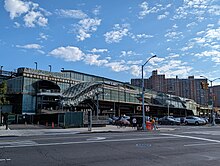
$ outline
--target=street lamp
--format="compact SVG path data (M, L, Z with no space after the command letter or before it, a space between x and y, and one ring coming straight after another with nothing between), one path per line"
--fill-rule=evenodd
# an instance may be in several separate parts
M168 94L169 98L168 99L168 116L169 118L170 110L170 106L169 108L170 102L170 97L171 99L170 94Z
M145 115L144 100L144 84L143 71L144 67L148 62L149 60L156 57L156 55L151 56L141 67L142 67L142 113L143 119L142 126L143 130L146 130L145 121Z
M98 121L99 109L99 93L95 93L96 95L96 117Z
M37 62L34 62L36 67L36 71L37 69Z
M214 107L214 96L213 87L212 83L217 80L220 79L220 78L215 78L217 79L210 80L207 78L203 76L199 76L202 77L209 81L211 85L211 106L212 112L211 112L212 126L215 126L215 122Z

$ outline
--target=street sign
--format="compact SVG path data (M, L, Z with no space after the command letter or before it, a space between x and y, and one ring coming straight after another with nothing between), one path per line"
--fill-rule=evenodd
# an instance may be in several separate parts
M145 112L150 112L150 107L149 106L145 106ZM142 106L137 106L137 110L140 111L142 111Z
M145 109L146 112L150 112L150 107L148 106L146 106Z

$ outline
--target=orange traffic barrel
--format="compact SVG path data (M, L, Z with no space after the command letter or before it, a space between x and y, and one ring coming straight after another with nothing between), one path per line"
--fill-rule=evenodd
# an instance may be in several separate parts
M148 130L152 130L152 123L147 121L146 124L146 129Z

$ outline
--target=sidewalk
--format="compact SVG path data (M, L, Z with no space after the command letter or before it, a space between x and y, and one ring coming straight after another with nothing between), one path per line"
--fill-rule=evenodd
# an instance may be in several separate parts
M88 128L77 128L59 129L53 129L37 128L37 125L23 125L18 127L22 128L23 129L5 130L5 126L0 126L0 137L21 136L27 136L46 135L51 135L70 134L88 133L107 132L137 132L138 130L131 127L119 127L111 125L107 125L106 127L93 127L91 132L90 130L89 132ZM160 128L156 131L169 130L174 130L174 128ZM139 131L141 131L140 129ZM10 129L10 126L9 127Z

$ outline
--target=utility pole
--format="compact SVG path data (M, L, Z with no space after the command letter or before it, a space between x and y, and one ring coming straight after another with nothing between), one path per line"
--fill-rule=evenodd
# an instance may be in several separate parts
M144 74L143 69L144 71L144 67L148 62L149 60L156 57L156 55L153 56L152 56L141 66L142 72L142 117L143 115L142 119L143 123L142 121L142 129L145 130L146 130L145 118L145 114L144 101L144 92L145 94L144 90L145 92L144 83L144 77L143 79L144 75L143 77Z

